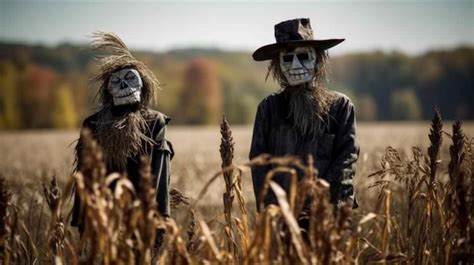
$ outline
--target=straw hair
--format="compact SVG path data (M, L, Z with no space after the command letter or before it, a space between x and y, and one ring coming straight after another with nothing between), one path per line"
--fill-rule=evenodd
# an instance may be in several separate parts
M101 102L104 106L109 106L113 105L113 99L107 88L109 78L112 73L125 68L134 68L139 72L143 83L143 87L141 93L141 101L138 105L142 108L146 108L154 99L155 90L160 89L160 83L156 78L151 70L143 63L134 58L123 41L118 36L113 33L99 32L95 32L93 35L93 40L91 46L92 49L102 51L110 54L105 56L97 57L99 64L99 73L91 80L100 84L100 89L99 93Z
M97 123L98 126L95 135L99 145L103 148L105 161L108 167L117 169L121 171L126 170L127 161L129 157L133 157L138 154L144 155L148 155L144 147L144 142L152 146L156 143L150 138L151 134L151 130L148 125L145 118L146 114L141 111L133 111L121 116L114 116L109 108L105 108L99 112Z

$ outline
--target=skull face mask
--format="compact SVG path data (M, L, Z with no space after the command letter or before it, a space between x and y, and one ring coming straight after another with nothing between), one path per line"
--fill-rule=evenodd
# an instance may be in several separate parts
M143 86L142 80L138 71L132 68L125 68L112 73L109 79L108 85L108 89L113 98L113 102L115 106L122 105L131 104L140 102L141 98L141 90Z
M280 52L280 68L288 83L293 86L309 82L313 79L314 75L314 71L316 60L316 55L315 50L311 47L298 47L291 51L286 51Z

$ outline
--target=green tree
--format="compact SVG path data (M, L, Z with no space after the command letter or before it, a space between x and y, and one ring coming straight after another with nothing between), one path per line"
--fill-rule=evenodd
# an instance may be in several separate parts
M255 116L256 111L258 103L258 98L254 96L250 91L246 91L245 84L241 85L244 87L239 87L228 82L224 86L224 91L225 97L223 109L229 122L233 124L248 124L252 122Z
M391 108L392 118L398 120L403 120L408 119L413 120L421 118L421 110L419 102L417 98L416 94L413 89L403 89L397 91L392 94L391 101Z

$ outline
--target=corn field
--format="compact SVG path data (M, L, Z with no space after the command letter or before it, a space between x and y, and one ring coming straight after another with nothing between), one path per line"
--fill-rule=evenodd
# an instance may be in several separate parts
M181 190L180 183L192 180L181 179L173 184L171 204L174 213L172 218L163 218L157 212L152 177L147 158L142 158L140 172L142 180L139 187L134 187L127 177L117 174L106 175L101 149L88 133L84 133L83 165L79 172L70 175L61 182L46 171L37 173L44 176L40 184L22 184L21 179L0 177L0 264L357 264L380 263L415 264L474 264L474 222L472 218L474 191L474 142L463 130L463 122L454 122L451 128L444 128L440 115L436 112L428 132L428 148L412 147L410 152L402 152L394 147L387 147L371 172L356 177L369 184L358 196L363 209L352 209L346 205L335 207L329 201L329 184L319 177L311 156L302 161L293 157L271 157L263 155L250 161L234 162L235 141L229 123L223 118L220 130L220 145L214 144L221 156L221 168L215 168L214 173L193 184L200 187L192 196ZM254 204L262 201L251 198L247 183L251 182L249 168L264 165L273 165L265 179L265 191L273 190L280 206L269 206L257 214ZM83 202L86 216L84 233L80 236L70 225L71 195L75 189ZM291 188L287 193L271 179L273 174L286 172L291 179ZM309 221L308 231L302 231L298 223L303 213L303 203L310 200L309 212L305 216ZM214 205L212 217L205 200L211 194L220 198L220 205ZM162 248L156 248L157 239L163 241ZM304 172L304 177L298 177L297 170ZM116 182L114 189L109 188L111 182ZM447 146L449 152L443 152L443 146ZM31 185L37 185L37 189L31 189Z

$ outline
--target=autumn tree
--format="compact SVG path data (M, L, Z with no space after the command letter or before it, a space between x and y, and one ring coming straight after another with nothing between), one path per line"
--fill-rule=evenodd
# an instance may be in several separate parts
M19 94L17 88L18 79L18 75L15 68L12 64L8 62L0 63L0 129L16 129L20 128L21 124L21 111L18 103L19 99Z
M54 90L54 100L52 108L52 122L54 128L62 128L69 129L77 127L77 116L76 114L73 95L69 85L64 83L61 86Z
M27 68L24 81L20 86L22 93L22 101L23 119L25 127L30 128L46 128L51 127L51 109L50 107L53 100L53 96L52 92L56 85L57 79L56 73L51 68L35 65L31 65Z
M185 80L178 109L179 109L178 113L182 122L190 124L215 124L218 122L220 115L222 102L221 87L218 75L215 67L212 62L204 59L194 59L189 64L185 73Z

